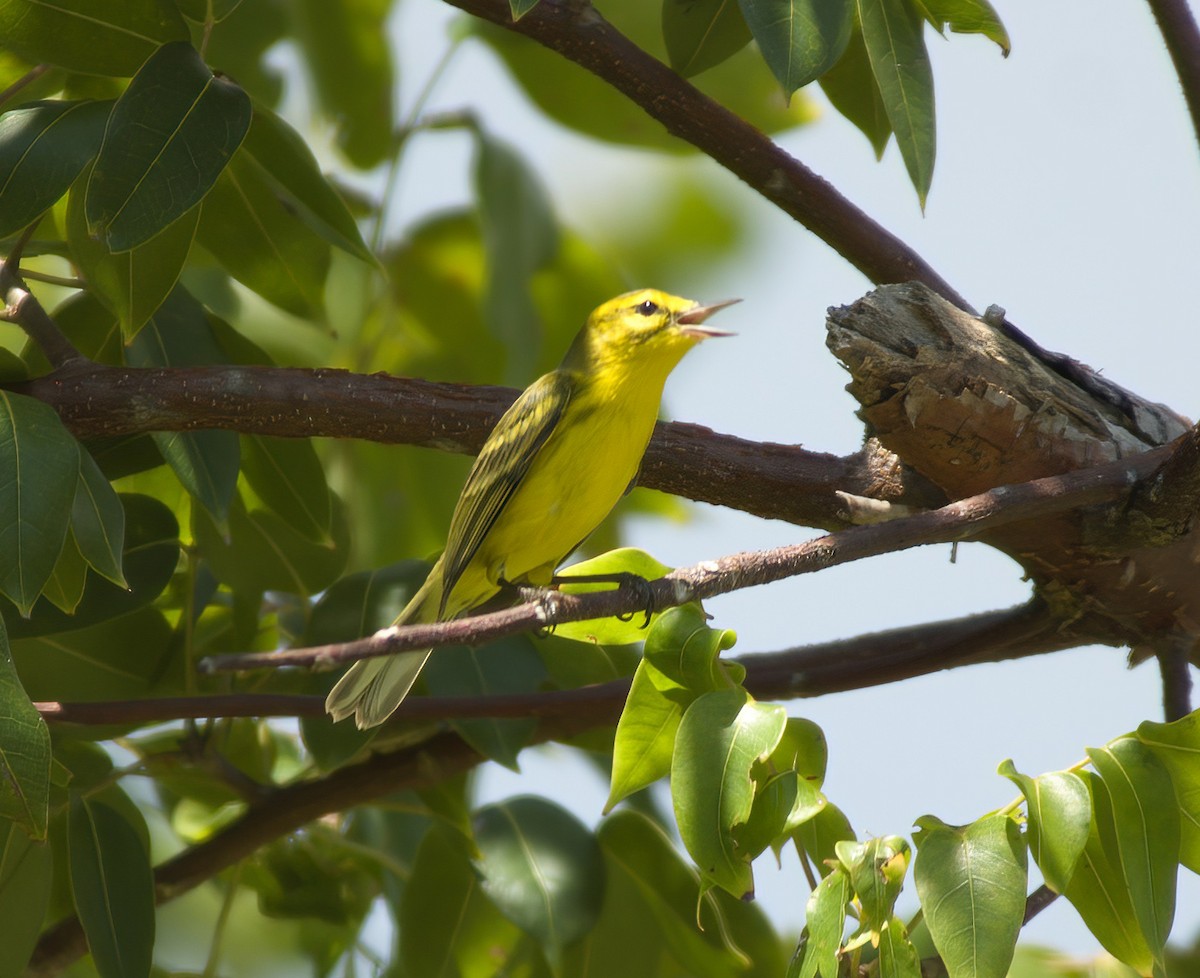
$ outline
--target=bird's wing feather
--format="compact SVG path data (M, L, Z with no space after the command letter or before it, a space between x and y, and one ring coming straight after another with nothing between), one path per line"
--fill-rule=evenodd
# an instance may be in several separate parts
M545 375L526 389L499 421L484 445L468 477L453 514L443 561L444 572L442 598L443 610L453 588L528 472L539 451L560 421L572 395L572 376L560 370Z

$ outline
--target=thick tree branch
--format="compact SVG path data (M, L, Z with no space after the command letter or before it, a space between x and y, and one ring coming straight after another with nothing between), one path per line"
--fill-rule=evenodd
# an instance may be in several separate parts
M876 284L919 280L966 311L972 307L910 247L864 213L827 182L773 143L767 136L707 96L620 33L590 4L577 2L542 2L514 24L508 0L445 0L453 6L499 26L531 38L601 78L629 98L674 135L694 145L823 240Z
M967 540L1015 522L1038 520L1052 514L1111 501L1128 493L1138 480L1155 471L1170 454L1170 447L1095 467L1014 486L1002 486L935 510L876 525L856 527L797 545L756 552L736 554L675 571L651 584L656 606L661 609L862 559L927 544ZM272 653L254 653L214 656L201 660L201 668L211 672L301 665L313 668L329 668L360 659L446 644L480 644L503 636L563 623L639 612L642 597L628 588L585 594L549 593L538 601L495 612L449 622L388 628L359 641ZM1113 636L1096 636L1095 641L1114 641Z
M1170 54L1190 111L1194 132L1200 140L1200 32L1187 0L1147 0Z
M84 362L36 379L5 385L10 390L40 399L56 409L69 429L80 438L116 437L155 431L218 429L285 437L361 438L384 443L403 443L474 454L517 392L507 388L463 385L327 369L223 366L169 369L120 367ZM837 491L921 506L939 505L945 498L925 480L904 469L892 455L871 442L855 454L842 458L787 445L754 442L678 422L660 423L645 456L639 481L642 486L767 517L825 529L848 525Z

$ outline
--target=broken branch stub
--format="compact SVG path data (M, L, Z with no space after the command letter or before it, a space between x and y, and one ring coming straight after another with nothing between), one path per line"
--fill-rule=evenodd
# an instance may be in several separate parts
M852 305L829 310L827 345L851 373L850 393L861 403L859 414L882 444L953 499L1137 455L1189 433L1189 422L1174 412L1106 382L1102 385L1083 384L1001 329L956 308L920 284L883 286ZM1145 480L1131 501L1017 523L992 532L982 539L1020 562L1042 596L1081 640L1130 645L1139 656L1161 648L1168 636L1200 635L1200 534L1181 514L1200 509L1200 462L1190 467L1174 458L1151 479ZM1072 363L1075 378L1088 369ZM1180 503L1181 492L1197 497Z

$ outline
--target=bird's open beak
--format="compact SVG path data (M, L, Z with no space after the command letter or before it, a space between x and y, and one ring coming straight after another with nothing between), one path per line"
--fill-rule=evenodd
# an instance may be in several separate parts
M716 330L702 325L708 318L718 311L741 301L739 298L733 298L705 305L698 305L677 315L676 320L677 325L684 327L681 332L700 339L736 335L727 331Z

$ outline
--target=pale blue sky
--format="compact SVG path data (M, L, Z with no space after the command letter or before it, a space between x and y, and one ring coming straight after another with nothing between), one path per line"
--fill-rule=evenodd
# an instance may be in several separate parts
M877 165L865 138L830 109L818 123L782 137L783 145L914 247L980 309L995 301L1037 341L1103 369L1113 380L1189 415L1197 414L1192 296L1200 221L1200 159L1177 82L1146 5L1125 0L996 1L1014 43L1010 59L977 37L929 38L937 84L939 149L932 191L923 217L893 145ZM1096 745L1161 715L1159 686L1153 665L1129 673L1119 650L1089 648L1012 664L982 666L898 685L789 704L789 712L819 721L832 745L827 791L863 834L909 833L914 819L929 811L950 822L966 822L1011 800L1016 792L994 769L1007 756L1029 774L1065 767ZM822 451L853 452L862 437L843 372L824 348L825 308L857 299L870 285L831 250L707 160L694 165L748 208L759 236L744 254L695 282L646 283L711 299L740 294L746 301L721 320L740 337L693 353L671 381L666 402L671 416L746 437L798 443ZM1029 593L1014 562L981 546L962 546L953 565L947 547L891 556L713 600L716 624L739 632L738 653L763 651L1018 603ZM535 161L564 220L584 232L605 224L604 197L631 190L638 168L658 165L653 157L566 134L528 107L481 44L469 43L458 55L430 104L433 110L472 108ZM628 541L677 566L736 551L782 545L810 535L800 528L700 506L695 521L683 527L643 521L632 526ZM561 749L523 755L523 778L489 769L481 781L486 796L542 791L593 825L599 818L605 786ZM468 146L446 135L412 146L395 212L402 224L442 205L467 199ZM409 98L442 50L433 40L454 12L432 0L406 0L396 30ZM781 928L798 930L807 887L793 862L777 873L766 858L755 867L761 900ZM1027 928L1024 938L1087 955L1099 947L1063 900ZM1200 927L1200 884L1184 870L1174 937L1189 942Z

